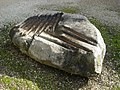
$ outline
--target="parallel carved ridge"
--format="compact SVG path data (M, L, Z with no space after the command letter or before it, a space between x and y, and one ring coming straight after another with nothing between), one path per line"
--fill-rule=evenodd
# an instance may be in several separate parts
M82 45L79 43L73 41L73 39L77 41L80 41L86 43L90 45L95 46L97 45L97 41L94 39L90 37L84 35L78 32L77 31L63 25L60 25L59 23L63 17L62 18L63 13L55 13L54 15L48 14L50 15L45 14L47 15L39 15L31 17L27 19L22 23L19 25L18 29L20 29L24 30L24 33L22 34L29 35L31 32L35 34L34 35L38 35L40 37L55 43L65 48L75 50L73 51L79 50L79 48L84 50L87 51L92 52L91 50L83 45ZM61 42L42 36L41 35L42 31L43 32L50 35L51 36L60 40L61 40ZM61 29L57 31L58 27L57 29L58 26L62 27ZM74 39L67 38L70 37Z
M36 33L39 34L43 32L44 31L53 31L53 33L55 29L61 18L63 14L64 13L57 13L53 15L40 15L39 17L39 15L31 17L26 20L21 24L19 28L21 28L27 31L24 33L29 34L30 32L34 32L36 35Z

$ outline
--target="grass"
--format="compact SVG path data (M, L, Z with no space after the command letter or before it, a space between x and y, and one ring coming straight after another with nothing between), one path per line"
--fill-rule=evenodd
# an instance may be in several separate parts
M64 8L60 8L59 11L67 13L69 13L73 14L78 12L76 8L74 7L62 7Z
M0 35L0 77L0 89L5 90L28 90L63 90L61 89L68 90L73 90L71 89L77 90L87 85L88 81L88 78L86 78L74 75L71 75L67 73L51 67L44 65L41 64L33 60L20 52L18 48L17 48L12 44L10 39L8 35L10 30L10 29L15 25L10 23L1 28ZM101 23L97 20L93 18L89 20L101 31L101 32L107 46L106 60L113 63L113 64L115 68L119 73L120 75L120 27L118 26L108 26ZM74 13L76 11L69 9L62 9L62 11L70 13ZM115 90L119 90L119 87L118 89Z
M116 89L111 89L114 90L120 90L120 88L114 88Z
M25 89L29 90L27 89L32 90L30 89L35 90L40 90L40 88L37 88L39 87L35 84L37 83L34 83L31 81L24 79L19 79L12 77L7 76L3 76L0 78L1 80L0 81L2 88L6 89L4 90L10 90L8 89L13 90L25 90Z

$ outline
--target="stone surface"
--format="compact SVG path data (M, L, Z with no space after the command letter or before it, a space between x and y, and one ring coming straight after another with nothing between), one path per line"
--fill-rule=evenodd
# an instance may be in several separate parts
M15 26L10 32L10 36L14 44L19 47L22 52L41 63L44 64L63 70L72 74L76 74L84 76L90 76L96 74L100 74L102 70L102 65L106 50L106 47L103 39L100 32L99 31L93 24L91 24L87 18L81 15L73 14L53 13L51 14L36 16L31 17Z

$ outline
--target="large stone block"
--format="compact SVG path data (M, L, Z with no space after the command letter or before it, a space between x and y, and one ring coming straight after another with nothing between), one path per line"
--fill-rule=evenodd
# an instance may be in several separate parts
M44 64L63 70L72 74L76 74L84 76L90 76L96 74L100 74L102 69L102 65L106 50L106 47L103 39L100 32L99 31L93 24L91 24L87 18L81 15L75 14L58 13L55 13L51 14L45 14L31 17L20 23L15 26L10 32L10 36L12 40L13 43L18 47L19 47L21 51L40 63Z

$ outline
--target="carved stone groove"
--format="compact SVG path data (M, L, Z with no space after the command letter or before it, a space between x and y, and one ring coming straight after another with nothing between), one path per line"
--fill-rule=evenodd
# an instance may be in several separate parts
M106 47L103 39L99 31L95 26L90 23L86 17L80 15L74 14L67 14L59 12L58 13L48 14L44 14L31 17L13 27L11 31L10 32L10 36L14 44L19 47L22 52L41 63L44 64L63 70L73 74L77 74L85 76L90 76L94 74L100 74L102 69L102 65L106 50Z

